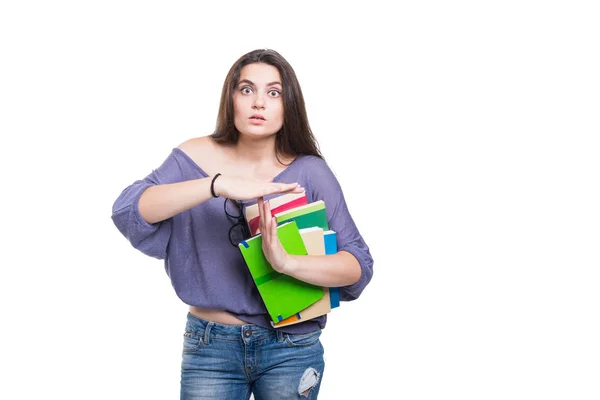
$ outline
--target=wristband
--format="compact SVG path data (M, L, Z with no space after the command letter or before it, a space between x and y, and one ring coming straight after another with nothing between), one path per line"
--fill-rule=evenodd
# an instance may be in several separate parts
M214 198L220 197L218 196L217 196L214 190L214 183L217 178L222 174L218 173L213 177L213 178L211 182L211 186L210 187L211 193L213 197Z

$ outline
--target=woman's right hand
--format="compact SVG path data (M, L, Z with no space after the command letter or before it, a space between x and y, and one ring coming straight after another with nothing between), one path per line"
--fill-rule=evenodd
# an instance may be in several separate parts
M216 195L234 200L248 200L266 196L271 194L296 193L302 193L305 189L297 183L280 183L258 180L260 179L244 178L220 175L214 180L214 190Z

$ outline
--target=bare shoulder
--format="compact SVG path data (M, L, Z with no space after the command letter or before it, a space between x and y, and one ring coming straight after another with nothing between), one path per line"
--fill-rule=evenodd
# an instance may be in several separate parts
M198 137L192 138L180 144L178 148L190 156L194 154L210 151L213 144L213 140L208 136Z
M210 175L212 175L222 161L223 155L223 146L218 144L209 136L203 136L190 139L180 144L177 148L185 153L201 168Z

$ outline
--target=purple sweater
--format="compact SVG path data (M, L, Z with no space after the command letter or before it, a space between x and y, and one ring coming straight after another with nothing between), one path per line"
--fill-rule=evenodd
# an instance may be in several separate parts
M122 192L113 205L112 219L119 230L135 248L150 256L165 260L165 268L177 295L186 304L206 308L225 310L245 321L271 329L266 309L238 248L231 245L228 233L234 222L223 213L224 198L213 198L193 208L161 222L153 224L146 223L139 213L138 204L141 194L150 186L203 178L208 176L189 156L179 149L175 148L161 166L142 180L136 181ZM330 228L337 232L338 251L351 252L359 262L363 272L358 283L340 288L340 301L348 301L357 299L370 280L373 272L373 261L368 247L361 236L347 208L340 185L325 161L315 156L300 156L272 180L276 182L297 182L306 189L308 201L324 200ZM326 315L308 321L278 329L292 334L309 332L326 326ZM257 203L255 199L242 202L244 206Z

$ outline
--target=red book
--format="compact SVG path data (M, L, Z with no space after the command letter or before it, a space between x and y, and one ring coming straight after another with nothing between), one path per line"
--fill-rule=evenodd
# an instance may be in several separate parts
M271 214L273 217L278 213L292 209L303 205L307 205L308 203L305 192L301 193L291 193L283 195L270 199L269 201L271 208ZM259 222L260 218L258 210L258 204L245 207L245 216L252 236L256 235L259 231Z

